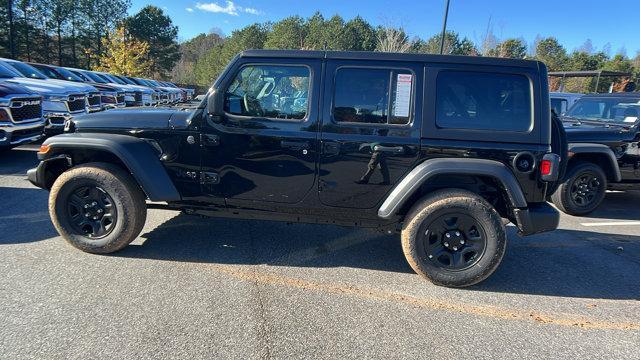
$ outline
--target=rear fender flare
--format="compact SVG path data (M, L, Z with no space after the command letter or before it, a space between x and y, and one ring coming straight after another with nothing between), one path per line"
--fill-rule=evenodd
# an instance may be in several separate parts
M57 156L69 149L75 150L84 149L98 150L110 153L119 158L136 180L151 201L177 201L181 200L180 194L168 175L156 152L151 145L144 140L132 136L113 134L72 133L55 136L46 140L43 145L49 145L49 152L39 155L41 161Z
M598 154L603 155L607 158L609 163L613 170L612 176L615 182L619 182L623 179L618 165L617 159L613 151L607 146L602 144L592 143L569 143L569 153L578 154Z
M518 182L514 175L508 167L502 163L497 161L482 159L431 159L425 161L417 166L408 174L403 179L392 191L378 210L378 216L384 219L388 219L397 214L409 198L413 194L427 181L435 176L447 174L456 175L478 175L496 178L505 190L513 208L527 208L527 202Z

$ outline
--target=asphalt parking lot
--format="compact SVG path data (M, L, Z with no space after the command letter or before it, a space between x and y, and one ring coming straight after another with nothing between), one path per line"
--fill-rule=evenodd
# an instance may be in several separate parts
M639 359L640 336L640 193L609 193L603 206L588 218L563 216L559 231L520 239L510 226L509 244L503 264L491 278L476 287L460 290L432 286L413 273L403 257L398 237L349 228L241 220L203 219L174 212L151 210L142 236L122 252L106 256L90 255L74 249L58 237L48 217L46 192L31 186L24 178L25 170L37 163L33 146L0 153L0 318L0 359L98 358L134 359L143 358L528 358Z

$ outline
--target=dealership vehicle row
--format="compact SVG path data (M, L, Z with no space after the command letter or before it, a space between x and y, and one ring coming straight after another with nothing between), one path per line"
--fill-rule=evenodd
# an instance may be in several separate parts
M115 108L167 105L190 101L194 96L194 90L181 88L169 82L117 75L101 72L33 63L28 63L10 59L0 58L0 148L9 148L37 140L43 136L61 133L66 121L81 115Z

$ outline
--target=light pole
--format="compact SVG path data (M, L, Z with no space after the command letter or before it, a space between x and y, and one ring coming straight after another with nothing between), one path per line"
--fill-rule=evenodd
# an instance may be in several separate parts
M443 26L441 38L440 49L440 54L442 55L444 50L444 46L445 40L447 21L448 17L449 7L450 0L446 0L445 10L443 22Z

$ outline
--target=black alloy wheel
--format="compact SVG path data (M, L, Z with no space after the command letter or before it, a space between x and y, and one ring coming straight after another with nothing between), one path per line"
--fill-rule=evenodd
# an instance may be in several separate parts
M82 186L72 191L68 198L67 209L71 225L75 233L92 239L99 239L108 235L113 229L117 221L117 211L113 200L105 190L98 186Z
M432 264L445 270L454 271L459 271L467 269L473 266L481 259L485 252L487 235L481 224L472 217L468 215L460 213L448 213L439 216L429 223L423 225L422 234L424 234L422 245L424 255Z
M599 199L601 193L605 190L597 175L588 171L579 175L571 184L570 193L572 201L579 207L591 207L595 201Z

